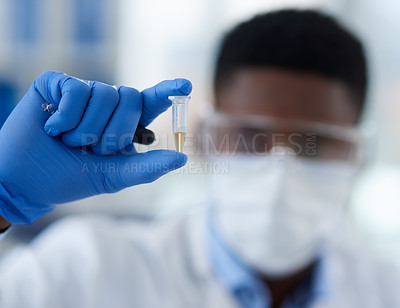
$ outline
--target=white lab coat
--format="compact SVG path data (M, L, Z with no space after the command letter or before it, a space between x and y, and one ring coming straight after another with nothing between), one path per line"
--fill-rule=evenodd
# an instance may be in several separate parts
M0 307L5 308L50 308L66 307L81 308L125 307L154 308L203 307L212 308L237 307L236 302L216 279L212 273L206 238L206 215L202 211L161 221L149 223L140 223L130 220L121 221L106 217L90 217L68 218L52 226L28 246L14 250L4 258L0 264ZM336 308L357 308L400 307L399 277L396 272L383 269L367 259L337 249L328 253L325 259L326 274L329 278L329 295L319 299L311 306L315 308L325 307Z

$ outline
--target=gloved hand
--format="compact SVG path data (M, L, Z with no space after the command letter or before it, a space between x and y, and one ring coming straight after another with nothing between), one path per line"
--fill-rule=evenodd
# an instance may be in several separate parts
M23 224L30 223L53 209L55 205L99 194L116 192L130 186L151 182L186 163L187 158L184 154L167 150L156 150L137 154L132 139L138 124L145 126L171 105L168 95L188 95L191 91L191 83L184 79L165 81L140 93L136 89L125 87L116 88L99 82L83 81L65 74L51 71L42 74L35 80L28 91L11 114L0 131L0 216L15 224ZM57 110L53 115L40 109L41 105L45 102L54 105Z

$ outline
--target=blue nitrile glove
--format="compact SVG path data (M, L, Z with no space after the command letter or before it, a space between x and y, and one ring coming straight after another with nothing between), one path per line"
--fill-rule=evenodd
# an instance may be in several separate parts
M11 114L0 131L0 215L12 223L17 224L30 223L53 209L55 205L99 194L116 192L130 186L151 182L186 163L187 157L183 154L167 150L156 150L143 153L137 153L132 141L138 123L145 126L171 105L168 95L188 95L191 91L191 83L183 79L165 81L141 93L132 88L124 87L116 88L99 82L83 81L59 72L45 72L38 77ZM57 110L53 115L41 109L43 102L54 105Z

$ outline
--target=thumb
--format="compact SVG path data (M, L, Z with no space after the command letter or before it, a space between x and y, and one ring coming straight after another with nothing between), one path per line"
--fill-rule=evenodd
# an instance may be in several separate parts
M139 124L145 127L149 124L160 114L167 110L171 106L172 102L167 98L170 96L185 96L190 94L192 90L192 83L188 80L179 78L174 80L166 80L161 82L155 86L142 91L143 97L143 108L142 113Z
M123 157L124 163L120 164L119 171L122 182L128 187L146 183L150 183L156 180L160 177L168 173L185 165L187 161L187 157L185 154L169 150L154 150L143 153L138 153L134 155Z

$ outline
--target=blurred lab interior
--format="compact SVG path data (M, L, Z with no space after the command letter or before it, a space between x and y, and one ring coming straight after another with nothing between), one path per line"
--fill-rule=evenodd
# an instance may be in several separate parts
M69 0L2 0L0 4L0 123L4 122L7 116L35 78L44 70L57 70L83 79L96 80L111 84L131 86L141 90L162 80L182 77L191 80L194 86L189 110L190 130L194 135L202 119L208 115L213 100L212 83L216 49L223 34L234 25L256 14L282 8L314 8L333 15L362 39L367 53L369 70L368 109L361 124L368 138L368 166L358 179L347 213L349 236L378 254L381 258L395 262L400 268L400 212L398 188L400 184L400 86L400 43L396 29L400 29L399 11L400 3L393 0L250 0L246 1L234 0L215 1L211 0L172 0L168 1L158 0ZM11 247L28 241L50 223L62 217L84 213L102 213L119 217L130 216L145 220L156 219L205 205L207 201L207 167L196 163L195 139L188 136L186 151L190 159L187 166L163 177L154 183L130 188L113 195L102 195L60 206L52 213L40 219L32 225L15 227L0 244L0 256ZM170 110L149 126L157 135L157 141L147 149L174 148Z

